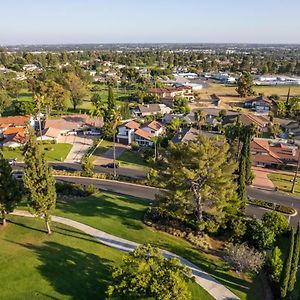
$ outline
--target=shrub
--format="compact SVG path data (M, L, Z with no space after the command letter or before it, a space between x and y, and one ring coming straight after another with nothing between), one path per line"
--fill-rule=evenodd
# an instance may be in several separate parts
M258 273L262 267L264 263L264 259L263 254L259 252L253 248L249 247L248 245L244 243L245 244L240 244L233 245L235 244L229 244L226 249L225 252L225 260L236 270L240 272L243 272L248 271Z
M231 237L230 235L230 240L238 243L242 242L244 236L245 236L247 228L245 220L241 218L237 218L239 219L231 219L228 224L228 227L230 231Z
M281 251L278 247L274 247L276 248L273 248L269 256L268 256L266 265L268 273L270 278L273 283L279 283L280 279L281 271L282 273L283 263L281 257Z
M257 219L253 219L253 220L248 221L247 226L246 238L250 245L258 249L259 250L263 250L271 248L275 241L275 233L271 230L269 228L265 227L262 221Z
M289 226L287 218L280 213L275 211L270 211L272 212L266 212L263 216L262 220L264 225L275 233L275 235L279 235L287 231Z
M132 142L131 145L131 149L134 151L138 151L140 147L138 143L136 142Z
M90 196L94 194L98 191L96 187L92 185L87 185L87 186L79 184L74 183L62 182L57 182L56 185L56 192L61 195L67 196L71 196L84 197Z

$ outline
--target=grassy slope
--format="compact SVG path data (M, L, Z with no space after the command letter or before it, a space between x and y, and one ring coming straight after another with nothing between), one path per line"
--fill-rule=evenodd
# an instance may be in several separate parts
M123 253L103 245L88 236L69 227L54 223L54 234L49 236L43 232L43 223L36 219L9 216L11 222L5 230L0 227L0 261L1 265L0 280L1 298L9 300L34 299L104 299L107 286L111 282L110 274L113 266L120 264ZM213 299L195 283L189 284L194 300L203 299Z
M230 271L220 258L197 250L188 243L181 239L179 239L165 233L153 230L145 225L141 220L148 203L140 199L118 196L106 193L102 193L100 197L92 197L72 202L58 203L56 215L67 217L78 221L123 238L141 243L147 243L167 249L184 257L198 265L218 279L222 283L243 299L263 299L262 291L262 287L259 279L257 277L254 281L249 277L240 278L235 272Z
M56 144L42 145L42 146L44 150L47 160L52 162L53 161L64 161L70 151L72 147L72 145L71 144L63 143L58 143L60 144ZM3 151L3 154L6 159L13 159L17 158L17 161L23 161L23 150L21 150L17 148L14 150L9 150L5 148Z

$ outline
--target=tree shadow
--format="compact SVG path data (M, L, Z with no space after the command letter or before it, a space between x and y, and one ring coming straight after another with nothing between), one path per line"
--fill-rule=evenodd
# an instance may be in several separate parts
M60 200L57 204L57 208L64 213L68 213L76 215L91 217L98 217L104 219L114 218L116 217L120 219L124 226L128 226L132 229L138 230L143 228L143 226L136 223L135 221L140 222L143 218L144 213L148 206L147 203L133 199L122 197L120 201L115 199L115 195L110 196L103 193L100 197L94 196L84 198L80 200L74 201L66 201ZM133 204L144 206L144 210L140 208L133 208Z
M101 258L94 254L86 252L78 248L74 248L51 241L46 241L42 245L24 244L20 244L24 247L33 251L37 254L40 264L37 268L40 273L58 293L69 296L73 299L104 299L106 290L111 281L112 261L107 259Z

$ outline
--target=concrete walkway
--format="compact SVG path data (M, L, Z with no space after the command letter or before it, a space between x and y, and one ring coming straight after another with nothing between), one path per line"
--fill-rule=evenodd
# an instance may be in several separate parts
M240 299L228 289L214 278L187 260L170 252L163 250L164 256L168 258L176 257L186 266L191 269L197 283L217 300L236 300ZM53 216L52 221L66 225L77 229L93 237L100 242L108 246L121 251L126 252L130 252L134 250L139 244L109 234L94 228L78 222L65 218L61 217ZM12 214L17 216L30 217L34 217L33 215L25 211L15 210Z
M252 170L254 175L254 179L252 183L252 186L256 188L271 191L275 191L275 187L272 181L267 176L269 172L265 169L262 169L253 167Z

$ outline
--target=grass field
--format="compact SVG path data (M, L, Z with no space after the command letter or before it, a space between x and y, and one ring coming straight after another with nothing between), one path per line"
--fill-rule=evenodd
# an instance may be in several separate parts
M57 144L49 144L40 146L44 149L45 155L48 161L64 161L70 151L73 145L64 143L61 143ZM9 159L17 159L17 161L23 161L23 152L24 151L19 148L15 148L15 150L11 150L4 147L3 152L4 158Z
M92 108L93 110L93 106L90 100L93 94L97 93L100 94L101 98L103 101L103 103L106 103L108 98L108 91L107 86L104 85L100 87L100 90L95 92L91 91L88 94L85 98L82 104L77 106L76 113L85 112L89 112ZM135 91L131 90L115 89L114 92L117 105L121 105L124 101L129 101L131 94ZM18 98L19 101L33 101L32 98L32 94L31 92L27 90L23 90L20 94ZM9 107L3 114L5 116L14 115L15 113L13 107ZM73 106L71 102L72 101L68 101L68 112L70 113L74 113ZM55 111L52 111L53 114L55 114Z
M1 298L9 300L34 299L105 299L105 292L107 287L111 282L111 272L113 267L120 264L124 253L105 246L88 236L72 228L54 222L54 233L51 237L41 230L44 226L43 222L37 219L9 216L9 223L6 229L0 228L0 261L1 265L0 280ZM195 283L190 283L189 286L193 296L193 300L204 299L213 300L210 295Z
M107 193L103 193L99 196L91 197L76 201L59 202L55 214L78 221L123 238L140 243L148 243L169 250L186 258L211 274L235 293L242 299L264 299L260 278L253 279L249 276L244 275L241 277L236 272L230 271L227 265L218 257L214 255L205 253L196 249L185 241L162 232L155 231L148 227L141 221L144 213L149 204L144 200L127 197Z
M275 173L270 173L269 172L268 177L274 184L278 189L278 190L286 193L290 193L292 187L293 177L292 175L279 174ZM298 177L297 180L295 187L295 191L294 195L300 195L300 180Z

